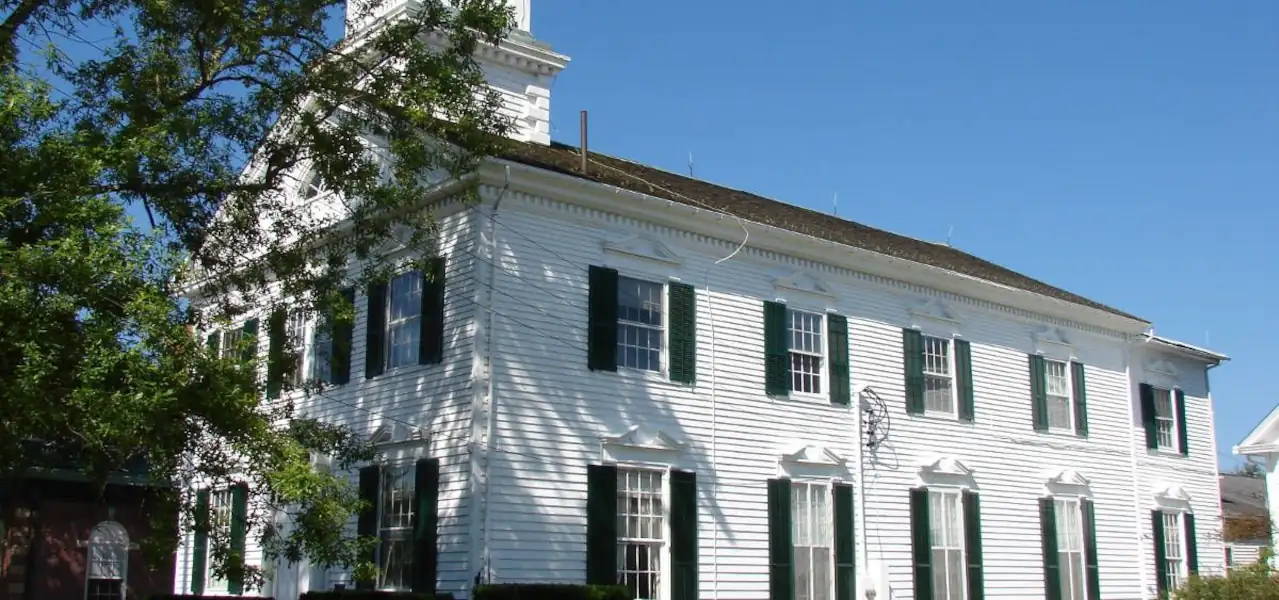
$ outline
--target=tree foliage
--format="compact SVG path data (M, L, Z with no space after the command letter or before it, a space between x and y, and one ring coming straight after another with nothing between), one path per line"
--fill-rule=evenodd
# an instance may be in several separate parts
M1224 577L1203 577L1193 576L1170 596L1175 600L1279 600L1279 575L1269 566L1268 561L1272 553L1264 549L1258 563L1230 570Z
M0 477L11 482L39 468L76 468L96 481L143 460L153 484L183 487L250 483L252 520L269 554L333 565L356 565L368 541L346 537L343 526L360 503L344 479L311 468L313 453L331 455L338 470L371 456L369 446L347 429L297 417L290 402L264 403L263 368L233 352L214 357L193 334L251 311L264 316L273 307L350 318L351 307L336 290L385 275L388 248L427 258L434 253L434 221L422 205L442 179L457 181L496 146L509 125L474 56L478 45L497 43L508 33L512 15L502 0L421 0L416 11L395 14L374 31L337 39L333 22L344 6L339 0L0 0L0 306ZM244 568L218 531L212 535L214 570L222 574ZM170 523L150 543L170 552L180 532ZM383 2L369 2L354 15L370 18L384 12ZM308 381L303 392L324 401L324 384ZM192 511L190 495L172 495L178 511ZM244 573L251 586L261 573Z

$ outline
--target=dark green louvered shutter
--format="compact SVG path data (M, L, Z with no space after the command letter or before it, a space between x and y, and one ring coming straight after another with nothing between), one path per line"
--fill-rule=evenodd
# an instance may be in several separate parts
M768 480L769 574L769 600L793 600L795 596L793 567L792 515L791 511L792 495L790 480L782 478Z
M267 389L266 393L268 399L275 399L279 397L283 384L284 375L283 370L285 340L286 334L286 315L284 309L278 308L271 312L268 321L268 344Z
M1072 361L1071 365L1075 428L1077 436L1087 437L1089 433L1087 411L1085 372L1083 363Z
M956 339L954 343L956 362L956 379L959 402L958 409L958 416L960 420L971 422L975 419L975 407L972 374L971 346L968 341Z
M1197 543L1195 523L1195 516L1190 513L1184 513L1182 517L1185 541L1187 569L1190 574L1197 574L1199 567L1198 562Z
M206 346L210 354L215 358L219 357L220 349L220 339L221 335L219 330L213 330L208 335L206 339Z
M1095 509L1093 501L1086 499L1081 499L1081 508L1083 523L1083 527L1087 588L1089 600L1101 600L1100 589L1099 564L1096 536Z
M926 488L910 489L910 505L914 598L918 600L927 600L933 598L931 557L932 555L930 518L929 511L929 494Z
M352 345L353 341L354 319L353 310L351 315L334 322L332 332L331 383L335 385L347 384L350 380ZM339 292L349 305L354 308L355 289L348 287Z
M836 483L833 487L835 570L835 600L855 600L858 596L856 582L854 493L852 484Z
M832 404L848 406L851 401L851 385L850 378L848 328L846 316L828 313L827 320L830 373L830 396Z
M1048 431L1048 423L1046 385L1046 369L1044 357L1033 354L1029 356L1029 371L1032 406L1032 419L1034 431Z
M594 585L614 585L618 584L617 571L617 468L610 465L588 465L587 521L587 554L586 561L587 583Z
M690 471L670 471L671 521L671 563L672 569L671 586L672 600L697 600L699 596L698 555L698 519L696 474Z
M229 543L231 559L236 566L229 572L228 583L228 592L233 595L241 595L244 590L244 567L247 533L247 484L239 483L230 488L231 505L229 529Z
M967 570L968 576L968 600L984 600L984 577L979 494L970 490L964 490L963 495L963 503L965 530Z
M618 272L613 269L592 265L589 269L588 316L588 368L593 371L617 371L617 322L618 300Z
M431 595L435 594L437 574L437 551L438 501L440 466L438 458L421 458L415 462L414 512L412 516L413 534L412 578L411 589L416 593Z
M1170 591L1167 586L1168 574L1165 549L1165 539L1163 525L1163 512L1154 509L1151 514L1152 535L1157 581L1157 589L1161 598Z
M240 360L252 362L256 361L258 351L257 336L259 328L259 320L256 318L246 320L242 327L242 339L243 347Z
M906 397L906 409L908 413L921 414L925 411L924 390L925 386L924 377L924 343L922 334L918 330L908 329L903 329L903 342L904 370Z
M668 285L669 343L669 376L671 381L690 384L696 380L696 320L695 289L690 285L671 281Z
M208 542L210 526L210 491L206 489L201 489L197 491L195 507L191 578L190 587L191 593L198 596L204 594L208 565Z
M364 503L357 520L357 534L362 537L378 537L377 519L381 471L380 467L373 465L359 469L358 489L360 498ZM374 589L376 581L356 581L356 589L365 590ZM376 563L377 548L375 547L364 556L365 560Z
M1186 416L1186 403L1185 394L1182 389L1178 388L1174 390L1175 398L1175 409L1176 413L1179 448L1180 454L1187 457L1189 452L1188 439L1188 430Z
M440 364L443 359L444 337L444 319L445 275L446 265L444 257L437 257L428 261L427 267L423 274L419 326L419 364Z
M1039 504L1043 568L1045 580L1046 600L1061 600L1062 596L1061 575L1059 563L1059 549L1057 536L1054 498L1048 497L1039 499Z
M366 333L365 344L365 378L372 378L382 374L385 369L385 358L386 308L388 285L385 281L373 282L368 285Z
M1142 423L1145 433L1146 447L1149 449L1158 449L1158 439L1154 393L1153 386L1143 383L1139 385L1139 393Z
M764 314L765 378L766 394L784 397L790 393L791 381L788 332L786 304L766 300L763 304Z

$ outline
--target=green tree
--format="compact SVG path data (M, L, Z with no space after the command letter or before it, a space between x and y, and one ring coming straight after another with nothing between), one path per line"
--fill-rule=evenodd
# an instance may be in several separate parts
M337 40L330 32L343 7L341 0L0 0L0 322L0 480L10 483L41 467L73 467L102 482L108 474L145 460L151 481L180 489L194 481L221 486L236 478L249 481L251 517L270 555L370 569L360 562L368 543L341 533L360 501L344 480L311 468L312 453L328 453L338 469L371 456L371 447L343 428L294 417L291 405L264 402L264 383L252 364L211 355L191 332L224 322L252 308L331 313L330 323L351 317L351 308L338 289L384 275L387 243L427 258L434 253L434 221L421 202L443 175L460 181L481 157L495 152L509 126L473 55L479 44L500 42L513 16L501 0L426 0L374 30ZM213 570L221 574L245 570L224 539L212 537ZM168 526L147 541L155 551L170 553L181 532ZM193 498L172 492L161 500L191 515ZM310 381L305 392L323 399L324 385ZM363 16L378 15L382 1L364 5ZM260 572L243 572L249 585L262 581ZM287 510L288 526L280 529L277 510ZM297 368L286 356L274 367Z

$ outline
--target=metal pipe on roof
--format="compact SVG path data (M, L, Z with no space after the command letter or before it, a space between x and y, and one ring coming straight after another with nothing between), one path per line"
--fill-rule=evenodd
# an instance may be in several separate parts
M588 170L588 114L586 110L580 110L580 170L585 175Z

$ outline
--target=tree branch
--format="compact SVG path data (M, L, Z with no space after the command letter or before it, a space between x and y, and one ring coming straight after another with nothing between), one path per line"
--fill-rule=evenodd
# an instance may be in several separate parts
M22 0L10 15L0 25L0 69L7 69L12 62L16 61L17 53L15 38L18 30L26 24L38 9L45 5L50 0Z

